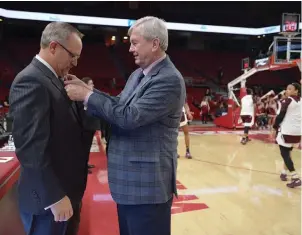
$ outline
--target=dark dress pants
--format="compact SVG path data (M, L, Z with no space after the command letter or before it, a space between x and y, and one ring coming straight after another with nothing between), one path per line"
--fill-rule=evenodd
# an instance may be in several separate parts
M135 205L122 205L118 204L117 206L119 223L120 235L171 235L171 210L173 198L171 198L168 202L161 204Z
M73 216L66 222L55 222L54 217L50 209L46 210L45 212L38 215L31 214L23 212L20 212L21 217L24 227L26 235L77 235L79 227L80 220L81 204L73 208L74 212Z

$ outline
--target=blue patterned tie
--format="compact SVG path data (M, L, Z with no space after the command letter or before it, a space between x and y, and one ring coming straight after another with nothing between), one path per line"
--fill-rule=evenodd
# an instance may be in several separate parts
M145 76L143 72L142 70L138 77L136 82L137 82L135 87L137 87L141 81Z
M133 89L131 93L130 93L131 95L140 83L141 81L145 76L142 70L141 72L138 77L137 77L132 89Z

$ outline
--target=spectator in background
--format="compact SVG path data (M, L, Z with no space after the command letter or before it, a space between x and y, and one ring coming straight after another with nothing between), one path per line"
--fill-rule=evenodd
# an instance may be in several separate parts
M205 97L208 97L208 100L212 99L211 98L211 92L210 88L207 88L206 90Z
M221 102L217 108L215 112L215 117L218 117L223 116L227 114L227 104L225 102Z
M9 113L9 97L7 96L5 96L5 99L1 103L0 108L2 108L4 114L5 120L5 128L7 132L11 132L12 130L12 121L10 117L8 111Z
M86 115L85 110L82 114L86 116L83 119L85 128L83 133L85 136L84 138L86 142L85 145L87 148L86 150L89 157L90 154L90 151L95 133L95 131L100 129L100 120L96 118ZM85 83L92 89L94 88L94 84L92 79L89 77L85 77L81 80ZM88 164L88 173L92 173L91 169L95 167L94 165Z
M272 95L268 97L268 100L266 108L267 110L268 121L268 125L269 129L271 129L275 121L276 116L278 108L277 106L277 102L274 99L274 95Z
M223 69L222 67L221 67L219 67L218 74L218 81L220 86L222 84L223 74L224 76Z
M210 106L209 105L207 96L206 95L203 99L203 100L200 105L201 109L200 116L201 114L201 119L203 124L207 124L208 119L210 110Z
M3 108L5 113L8 112L9 106L9 101L8 96L5 96L4 100L1 100L0 103L1 106L0 107L2 107Z
M228 111L228 106L227 102L223 102L222 109L222 116L227 115Z
M92 89L94 88L94 83L92 79L92 78L89 77L85 77L81 80L85 83Z
M88 123L88 129L89 127L91 131L100 130L101 132L101 136L102 140L106 140L104 142L106 145L106 154L108 149L110 130L110 126L106 121L102 120L99 121L99 119L88 117L88 120L92 121L90 122L92 123ZM81 80L85 83L90 87L93 89L94 88L94 84L92 79L89 77L85 77ZM90 168L92 168L95 166L88 164L89 169ZM109 95L111 94L107 93L105 93Z

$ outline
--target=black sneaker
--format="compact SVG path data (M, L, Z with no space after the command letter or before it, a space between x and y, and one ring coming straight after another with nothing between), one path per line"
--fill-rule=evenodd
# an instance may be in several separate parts
M301 186L301 180L298 178L292 178L291 182L287 184L286 183L287 187L292 188L298 187Z
M280 179L283 181L287 181L287 174L282 174L282 172L280 175Z
M243 137L241 141L241 144L245 145L248 141L247 138Z

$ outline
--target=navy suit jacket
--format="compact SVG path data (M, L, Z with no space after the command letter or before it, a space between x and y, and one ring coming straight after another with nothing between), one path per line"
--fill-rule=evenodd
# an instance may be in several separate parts
M35 57L32 62L23 70L17 75L12 84L10 91L10 115L13 120L13 128L12 133L16 149L16 155L21 165L21 171L18 184L18 190L19 204L21 211L34 214L45 213L44 208L49 206L59 201L67 194L74 206L80 203L86 187L88 154L86 149L83 122L79 106L68 98L62 82L43 64L38 60Z

